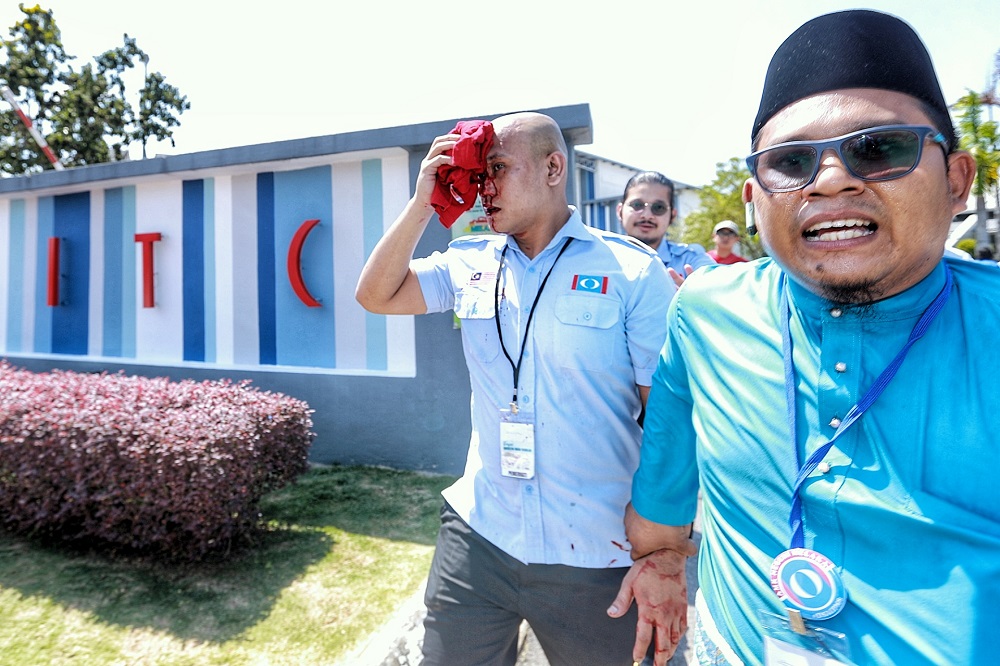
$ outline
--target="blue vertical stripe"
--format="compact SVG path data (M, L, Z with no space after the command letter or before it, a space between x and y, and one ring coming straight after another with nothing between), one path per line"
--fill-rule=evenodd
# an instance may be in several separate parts
M275 213L274 172L259 173L257 177L258 271L258 308L260 365L275 365L277 361L276 340L275 264Z
M306 287L314 298L322 303L321 307L308 307L294 292L286 270L274 270L277 364L331 368L336 366L333 247L332 218L332 174L329 165L306 169L276 173L274 177L274 261L276 267L285 268L293 236L304 222L311 219L320 219L320 224L312 229L301 251L301 272Z
M204 323L205 333L204 342L205 346L204 361L212 363L216 362L216 289L215 214L215 191L213 178L207 178L204 182L204 237L203 241L204 253Z
M47 305L48 271L48 239L54 235L54 198L50 196L38 198L37 209L38 217L36 246L35 250L37 259L36 268L35 297L32 305L35 313L33 351L37 353L52 353L52 312L53 308Z
M183 184L182 221L182 256L183 274L182 283L183 305L183 359L187 361L205 361L205 353L204 222L204 180L184 180Z
M25 255L25 228L26 220L25 201L21 199L13 199L10 205L10 229L8 275L9 284L8 293L7 330L6 351L11 352L28 351L23 348L22 335L23 331L24 293L24 267L22 259Z
M136 186L125 186L122 190L122 263L121 300L122 304L121 323L121 356L127 358L136 358L136 344L137 301L138 290L142 278L137 272L137 245L135 241L136 227Z
M103 329L102 356L118 357L122 355L122 285L124 281L123 268L123 188L111 188L104 191L104 240ZM129 275L129 281L134 281L134 275Z
M364 160L361 165L362 173L362 184L364 243L365 257L368 257L383 234L384 223L383 214L383 197L382 166L381 159ZM386 370L388 366L387 351L387 331L386 316L365 312L366 338L366 368L373 370Z
M52 321L51 343L53 353L88 355L89 318L90 238L90 191L54 197L53 236L60 238L60 272L63 276L60 281L60 305L51 309Z

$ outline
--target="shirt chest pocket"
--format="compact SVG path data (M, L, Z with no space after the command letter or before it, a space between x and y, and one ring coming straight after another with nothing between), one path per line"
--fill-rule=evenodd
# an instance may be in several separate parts
M481 362L491 362L499 356L499 344L496 333L495 311L496 303L494 289L468 288L455 293L454 313L460 321L463 338L463 345L467 355Z
M624 345L623 336L619 335L620 325L620 305L617 299L599 295L565 294L557 298L555 306L556 328L554 337L556 357L562 367L608 372Z
M931 506L939 513L937 522L959 524L978 533L987 533L1000 539L1000 493L997 489L994 466L986 463L995 457L995 440L983 437L980 429L956 419L949 427L929 426L936 429L933 438L923 442L915 459L921 464L919 490L913 493L914 500L925 514ZM959 400L957 404L968 405L971 400ZM970 413L986 413L987 406L983 411L970 410Z

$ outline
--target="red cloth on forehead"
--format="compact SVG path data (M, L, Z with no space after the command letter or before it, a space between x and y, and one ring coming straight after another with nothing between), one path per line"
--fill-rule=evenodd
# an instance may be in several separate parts
M486 158L493 142L494 132L492 124L488 121L473 120L471 121L460 121L450 133L461 135L451 152L454 164L439 168L436 177L436 185L431 198L431 204L445 228L450 228L461 214L472 208L478 195L481 176L486 170Z

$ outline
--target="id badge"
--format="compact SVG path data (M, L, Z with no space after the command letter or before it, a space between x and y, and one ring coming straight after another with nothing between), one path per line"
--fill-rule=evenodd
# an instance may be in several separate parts
M801 619L801 616L793 619L763 610L757 610L764 636L764 666L853 666L850 656L849 644L844 633L831 630Z
M521 479L532 479L535 474L535 453L534 424L532 415L508 410L500 410L500 449L501 471L503 476Z

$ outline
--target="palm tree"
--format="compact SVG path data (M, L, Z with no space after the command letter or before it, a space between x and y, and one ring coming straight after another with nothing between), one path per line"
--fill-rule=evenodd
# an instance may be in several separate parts
M957 127L959 138L959 147L970 152L976 160L976 175L972 191L976 198L976 207L978 220L975 233L977 245L990 244L986 228L987 211L985 198L988 193L998 187L1000 168L1000 130L996 121L982 119L983 106L995 103L995 95L991 92L980 94L968 89L967 94L962 97L952 107L960 112Z

